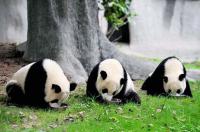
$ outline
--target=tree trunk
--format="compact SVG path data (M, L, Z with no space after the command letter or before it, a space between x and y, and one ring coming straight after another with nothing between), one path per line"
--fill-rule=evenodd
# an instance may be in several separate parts
M62 1L54 0L28 0L28 38L26 50L24 57L26 60L35 61L46 57L51 58L57 60L67 75L69 75L73 81L80 82L84 82L87 80L88 74L97 63L102 60L108 58L115 58L119 60L124 66L130 74L133 79L144 79L152 70L154 66L150 63L148 63L134 57L130 57L119 52L113 44L109 42L105 36L100 30L98 23L98 17L97 10L98 12L97 2L94 0L66 0Z

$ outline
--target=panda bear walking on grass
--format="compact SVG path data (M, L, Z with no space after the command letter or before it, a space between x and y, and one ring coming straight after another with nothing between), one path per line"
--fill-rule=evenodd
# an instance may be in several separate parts
M190 88L189 83L186 77L186 70L184 66L179 59L173 56L165 59L161 62L155 70L145 81L141 89L147 91L147 94L151 95L155 95L174 96L187 96L192 97L192 94Z
M140 104L141 102L140 98L136 92L132 81L129 75L119 61L115 59L106 59L95 66L90 74L88 79L86 92L87 96L91 97L100 102L117 103L125 103L130 101L136 103Z
M7 83L6 87L7 99L7 103L9 104L13 104L21 106L26 105L45 108L47 107L56 108L66 108L68 104L60 103L69 96L70 91L73 91L76 86L75 82L70 84L68 80L65 76L64 73L61 68L55 61L48 59L44 59L37 62L34 62L23 67L14 74L11 80Z

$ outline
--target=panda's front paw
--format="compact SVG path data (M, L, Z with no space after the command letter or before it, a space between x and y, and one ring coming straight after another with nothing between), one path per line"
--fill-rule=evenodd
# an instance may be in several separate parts
M122 100L117 98L113 98L110 102L110 103L114 103L118 104L122 102Z
M68 108L68 104L64 103L61 103L60 107L63 108Z
M49 106L54 109L64 109L68 108L68 105L64 103L58 104L60 103L49 103Z

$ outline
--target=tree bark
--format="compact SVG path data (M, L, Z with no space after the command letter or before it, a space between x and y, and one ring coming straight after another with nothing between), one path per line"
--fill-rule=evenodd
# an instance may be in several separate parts
M145 62L135 57L131 57L120 53L112 43L110 43L103 33L100 30L98 23L98 17L97 10L98 12L97 2L94 0L67 0L63 1L53 0L28 0L28 39L26 49L24 56L25 60L36 61L43 58L51 58L58 61L61 66L66 74L70 76L72 80L78 83L87 81L88 74L97 63L102 60L108 58L115 58L119 60L124 66L130 74L133 79L143 79L151 72L153 67L155 66L150 63Z

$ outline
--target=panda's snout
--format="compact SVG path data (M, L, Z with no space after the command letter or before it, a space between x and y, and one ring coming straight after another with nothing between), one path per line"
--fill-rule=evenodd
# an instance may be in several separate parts
M114 96L109 95L106 93L104 94L102 94L103 99L107 101L111 101L113 97Z
M182 89L180 85L178 84L179 83L173 82L169 84L168 84L167 88L168 86L167 93L170 94L181 94L182 93Z
M171 89L168 89L168 93L170 94L171 93L175 93L179 94L183 91L180 89L178 89L173 92ZM172 87L172 89L173 89L173 88Z
M171 89L168 89L168 93L171 93Z

